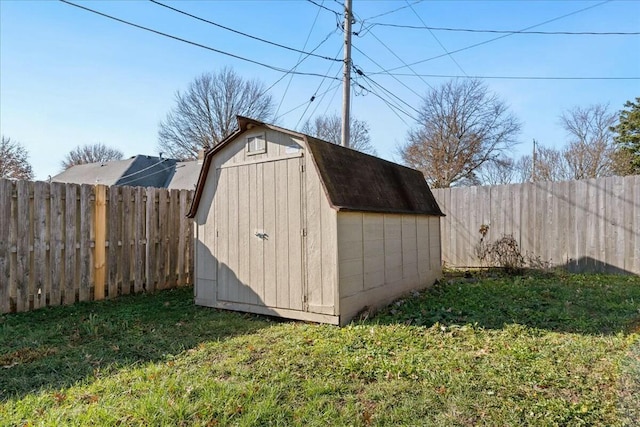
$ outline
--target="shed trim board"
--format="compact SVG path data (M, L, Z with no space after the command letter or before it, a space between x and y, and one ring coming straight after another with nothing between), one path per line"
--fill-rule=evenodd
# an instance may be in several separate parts
M189 216L195 220L195 301L198 305L311 321L344 325L366 307L370 309L386 304L408 292L430 286L441 276L440 245L440 219L442 213L422 176L418 171L288 130L249 119L239 117L239 130L206 153ZM245 133L265 135L265 149L261 152L247 152ZM341 179L352 181L342 185Z

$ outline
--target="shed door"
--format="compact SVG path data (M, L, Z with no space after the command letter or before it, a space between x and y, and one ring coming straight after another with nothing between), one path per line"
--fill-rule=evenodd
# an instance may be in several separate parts
M302 178L304 157L298 156L281 160L235 166L231 163L217 170L218 184L214 201L217 229L216 257L218 261L217 300L222 301L298 310L305 309L306 294L303 270L303 216Z

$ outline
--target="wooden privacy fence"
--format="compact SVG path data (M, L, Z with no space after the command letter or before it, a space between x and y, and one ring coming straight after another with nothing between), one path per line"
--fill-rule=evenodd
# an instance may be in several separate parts
M481 237L480 228L483 224L489 226L486 242L493 242L505 235L513 235L525 259L532 259L578 272L609 272L640 274L640 175L623 177L613 177L563 182L536 182L511 185L434 189L433 193L446 216L441 223L442 255L446 265L457 267L481 266L475 251Z
M149 188L0 180L0 313L32 310L40 307L111 298L124 294L176 287L190 283L193 274L192 223L186 216L193 195L192 191Z

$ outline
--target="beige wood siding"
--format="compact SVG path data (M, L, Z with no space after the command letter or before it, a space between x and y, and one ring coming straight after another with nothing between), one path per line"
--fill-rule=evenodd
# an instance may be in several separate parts
M441 274L440 259L439 218L426 216L349 212L339 212L337 216L338 232L338 253L340 300L340 317L343 324L365 306L376 306L387 303L409 290L423 288L432 284Z
M337 314L337 236L336 211L331 208L319 178L318 174L311 161L308 161L304 176L305 185L306 221L306 267L308 311L325 314Z
M290 278L302 284L302 266L300 262L290 262L288 256L291 251L302 253L300 197L301 190L299 177L295 178L304 151L302 142L284 134L259 127L231 143L218 153L213 160L195 220L196 301L205 305L216 305L219 300L300 309L303 303L302 289L292 289L287 283ZM267 137L266 153L252 155L246 152L246 137L255 133L264 133ZM254 233L269 230L269 239L261 240ZM291 205L299 206L290 219L287 212ZM289 222L298 223L297 230L291 231L288 226ZM224 239L219 233L224 229Z

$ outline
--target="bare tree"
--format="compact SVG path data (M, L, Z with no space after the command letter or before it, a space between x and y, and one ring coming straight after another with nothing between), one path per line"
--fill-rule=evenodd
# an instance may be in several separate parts
M486 162L483 166L478 169L478 177L482 184L489 185L499 185L512 183L516 177L516 162L511 158L504 156Z
M2 134L0 145L0 178L3 178L19 180L29 180L33 178L33 172L32 167L28 161L28 153L25 147L17 141L12 141L10 137L6 137Z
M516 163L515 167L518 171L521 182L538 181L557 181L570 180L571 178L565 158L565 151L538 145L536 151L536 157L534 161L531 155L522 156Z
M159 126L159 150L171 157L182 160L196 158L199 150L213 147L236 129L236 115L242 115L258 120L267 120L272 116L274 108L272 97L266 94L264 84L257 80L245 80L228 67L217 73L206 73L194 79L184 93L176 92L176 105Z
M473 175L476 170L486 163L499 157L514 146L521 127L520 123L508 110L507 105L494 94L490 93L486 85L478 80L473 79L462 81L452 80L432 90L423 98L418 117L420 123L407 134L407 142L399 148L400 155L406 164L423 172L426 179L434 187L447 187Z
M307 120L302 127L302 133L339 145L341 144L342 119L337 114L324 116L316 116L313 121ZM369 125L364 121L351 117L350 122L350 148L373 155L377 154L371 142Z
M612 157L614 152L612 127L616 121L616 114L608 110L608 105L600 104L595 104L585 108L575 107L567 111L560 116L560 123L569 136L569 143L563 151L563 156L567 166L570 179L583 179L613 175L613 162Z
M119 160L123 158L123 152L115 148L108 147L100 142L95 144L87 144L83 146L77 146L67 154L60 164L65 170L73 166L83 164L101 162L106 162L114 160Z

